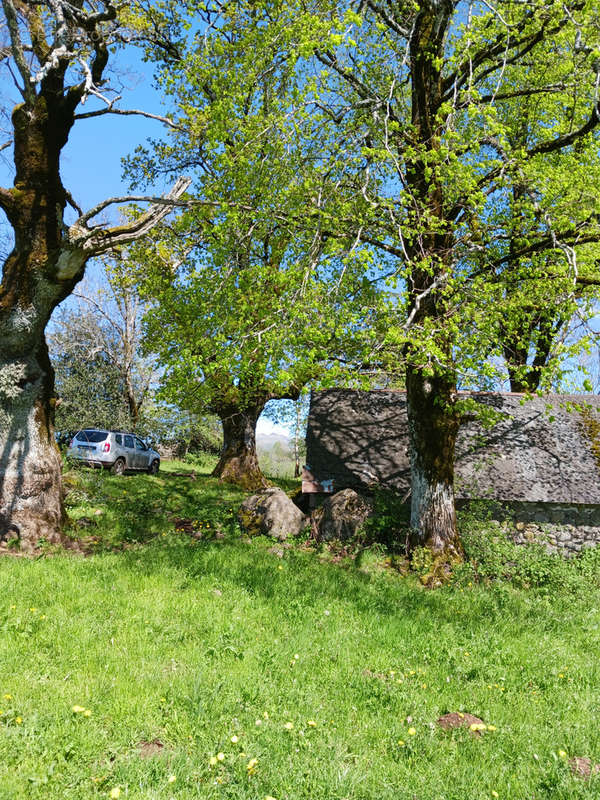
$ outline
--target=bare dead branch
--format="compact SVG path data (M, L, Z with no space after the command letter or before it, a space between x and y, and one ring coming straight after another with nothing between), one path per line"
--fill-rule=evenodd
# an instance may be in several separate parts
M25 57L24 50L19 31L19 26L17 12L12 0L2 0L3 7L11 42L11 52L16 65L23 81L23 86L19 88L25 100L30 102L34 97L35 93L31 80L31 73Z
M136 115L159 121L171 128L175 130L181 130L181 127L177 125L170 119L166 117L141 110L135 109L119 109L113 107L113 103L121 98L118 97L110 103L109 108L101 109L95 111L77 114L74 117L75 120L79 120L111 114L127 116L130 115Z

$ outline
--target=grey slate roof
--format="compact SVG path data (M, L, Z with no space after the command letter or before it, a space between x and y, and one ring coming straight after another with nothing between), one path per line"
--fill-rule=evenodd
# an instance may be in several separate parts
M493 407L499 414L500 420L488 429L473 417L461 425L457 444L456 487L458 498L554 503L600 504L600 397L595 395L549 395L526 400L523 395L500 393L468 393L477 402ZM410 488L410 471L405 393L400 391L363 391L335 389L313 393L307 431L307 463L319 479L333 478L335 489L365 487L376 483L403 493Z

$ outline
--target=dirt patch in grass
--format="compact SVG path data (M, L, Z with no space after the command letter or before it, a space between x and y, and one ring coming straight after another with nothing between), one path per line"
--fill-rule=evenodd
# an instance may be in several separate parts
M151 741L141 741L138 745L138 756L145 759L154 757L160 755L165 749L165 745L158 739Z
M584 757L572 757L568 762L572 773L578 777L589 778L592 774L596 774L600 773L600 764L593 764L590 758Z
M474 736L481 737L481 730L474 726L485 726L483 720L469 713L455 712L451 712L444 715L437 720L437 724L444 730L449 730L461 727L467 727Z

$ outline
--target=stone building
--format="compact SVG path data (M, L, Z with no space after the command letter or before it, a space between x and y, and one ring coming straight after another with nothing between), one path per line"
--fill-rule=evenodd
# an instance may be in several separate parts
M523 395L502 393L465 393L461 399L470 398L485 410L484 421L473 411L466 411L458 436L456 458L456 495L459 508L472 501L485 501L486 512L509 528L515 541L542 539L551 549L559 548L572 552L600 542L600 397L593 395L551 395L526 399ZM364 391L333 389L312 394L307 433L307 464L319 481L333 480L334 490L349 488L366 491L379 487L396 491L408 499L410 491L410 471L405 393L400 391Z

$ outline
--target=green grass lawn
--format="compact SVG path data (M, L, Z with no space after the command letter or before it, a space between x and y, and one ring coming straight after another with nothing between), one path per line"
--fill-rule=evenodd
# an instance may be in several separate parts
M201 474L195 479L170 476L166 470L159 475L117 478L89 471L71 476L70 512L92 522L71 530L87 539L93 555L55 554L35 560L0 558L0 799L137 797L145 800L199 798L358 800L476 800L480 798L587 798L600 796L600 777L585 781L570 774L567 757L586 756L600 762L600 592L528 592L503 583L453 585L432 592L369 559L334 565L316 552L293 547L279 555L265 538L247 539L238 532L233 515L243 495ZM494 728L477 737L464 728L444 733L435 721L447 711L472 712ZM174 528L183 518L204 535L198 540Z

